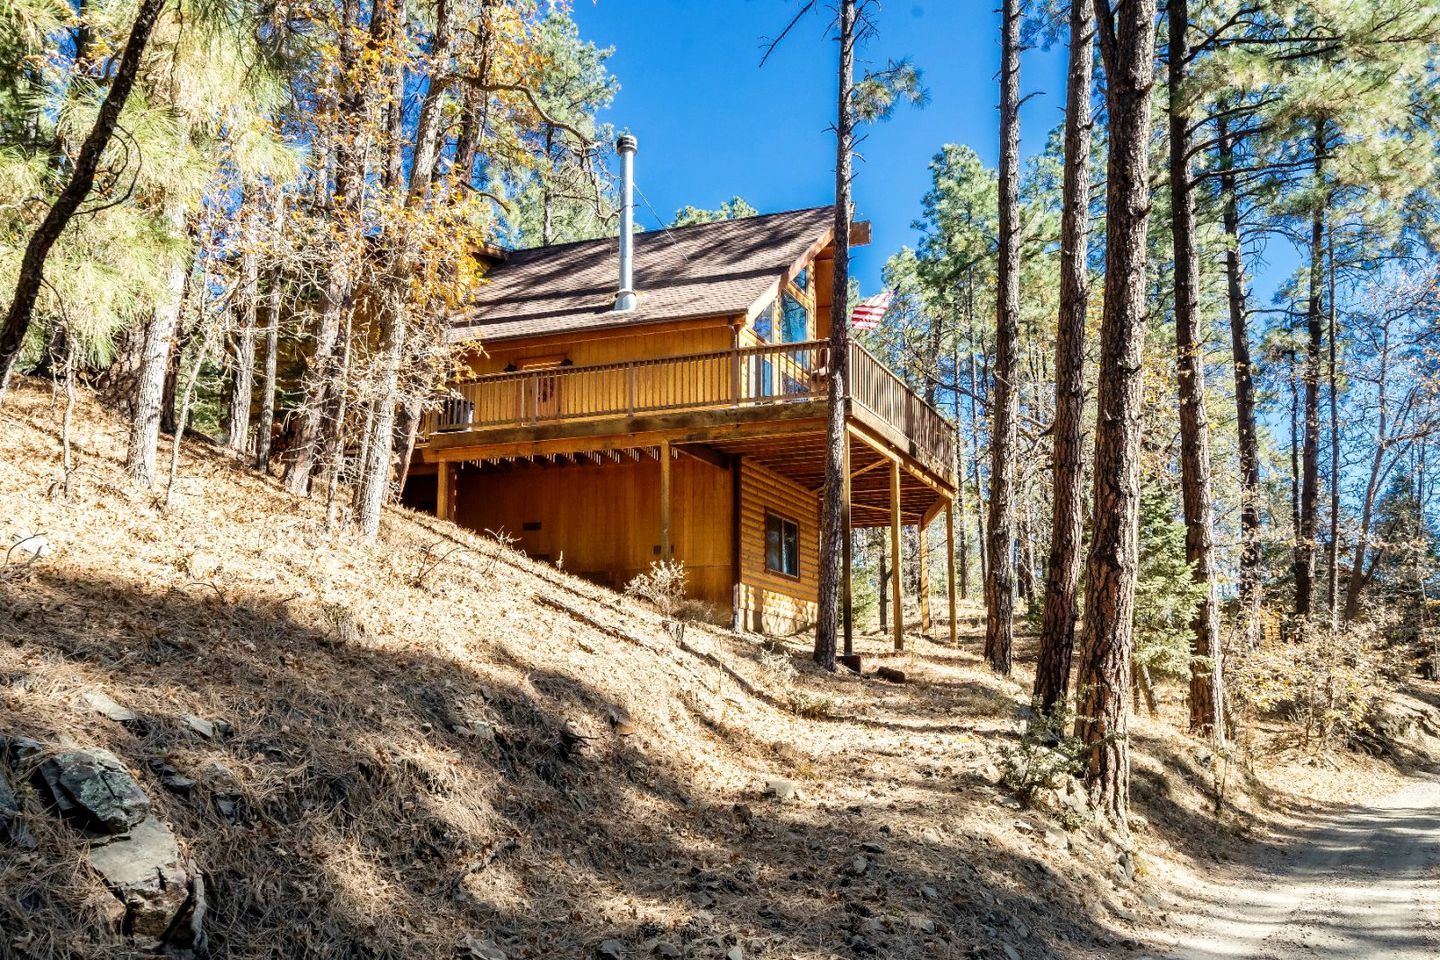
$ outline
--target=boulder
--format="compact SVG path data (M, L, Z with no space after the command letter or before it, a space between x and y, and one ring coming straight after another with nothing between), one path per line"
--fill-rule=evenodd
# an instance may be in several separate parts
M90 864L124 906L122 929L139 943L156 944L176 925L175 920L189 900L189 875L183 864L177 841L169 827L157 818L150 816L133 826L128 834L98 842L89 849L88 857Z
M103 749L63 751L45 760L38 769L38 780L51 802L61 815L90 831L103 835L123 834L150 816L151 806L148 797L118 758Z

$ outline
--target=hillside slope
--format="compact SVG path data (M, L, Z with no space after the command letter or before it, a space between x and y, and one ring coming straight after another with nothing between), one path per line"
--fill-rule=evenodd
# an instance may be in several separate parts
M777 643L692 624L678 644L653 612L431 517L393 510L375 546L326 532L323 503L299 502L203 443L188 444L171 507L122 479L123 426L82 399L73 430L76 464L67 498L60 483L60 411L46 388L22 380L0 415L0 542L43 533L54 552L11 551L0 574L0 735L38 740L45 752L1 761L36 849L0 848L0 955L20 957L115 957L141 953L142 945L116 930L117 902L88 862L86 839L46 810L29 777L43 758L67 747L105 747L133 774L203 880L209 953L223 957L775 957L1109 957L1135 946L1131 925L1154 912L1131 879L1155 863L1199 871L1230 839L1205 812L1208 752L1159 725L1139 724L1136 800L1150 822L1133 857L1093 827L1066 832L1055 817L1021 810L994 786L998 750L1013 737L1024 686L984 672L969 640L958 649L916 637L903 657L868 637L860 652L906 671L905 685L813 671L802 642ZM163 784L173 774L196 785L177 792Z

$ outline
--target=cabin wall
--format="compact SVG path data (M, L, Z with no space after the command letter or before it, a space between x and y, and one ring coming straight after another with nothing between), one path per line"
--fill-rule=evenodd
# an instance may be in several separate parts
M746 629L767 634L789 635L811 627L817 619L819 545L819 499L799 485L765 468L741 458L740 526L740 584L737 592L740 622ZM767 570L765 531L767 514L773 512L797 523L799 537L799 578L794 578Z
M547 337L481 344L485 353L471 358L471 369L478 375L503 372L509 367L522 367L527 363L568 362L576 366L612 363L726 350L732 346L733 337L728 318L712 318L702 320L653 325L642 331L627 329L583 332Z
M455 522L472 529L502 531L519 538L515 546L531 556L562 564L566 571L618 590L660 558L660 463L647 455L636 461L627 456L620 461L573 465L516 463L478 468L465 464L456 475ZM733 479L730 471L683 455L671 460L671 535L673 556L685 563L689 596L710 605L719 621L729 623L733 581Z

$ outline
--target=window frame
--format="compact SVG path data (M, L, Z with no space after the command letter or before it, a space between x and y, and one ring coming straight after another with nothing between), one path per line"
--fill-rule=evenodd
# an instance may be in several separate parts
M795 519L768 508L765 511L764 543L765 569L767 573L797 581L801 580L801 550L800 523ZM783 564L785 552L785 529L787 524L794 532L794 548L795 572L791 573L771 565L771 559L769 547L769 534L772 520L780 522L780 539L779 546L781 563Z

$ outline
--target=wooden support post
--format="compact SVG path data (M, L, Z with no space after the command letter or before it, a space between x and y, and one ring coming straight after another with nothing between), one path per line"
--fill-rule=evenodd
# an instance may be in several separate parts
M842 514L841 523L844 535L842 559L842 577L841 592L843 639L843 655L853 656L852 554L853 532L851 526L850 438L847 431L844 438L843 456L844 462L843 473Z
M671 542L671 461L672 457L670 444L668 440L660 442L660 536L661 560L668 562L671 558L672 547Z
M891 469L891 566L892 618L894 645L895 651L904 651L904 626L901 570L902 564L901 529L900 466L898 460L892 460Z
M928 537L928 524L922 522L918 528L918 580L919 602L922 633L928 636L932 625L930 602L930 587Z
M949 614L949 630L950 642L953 646L958 643L957 633L956 592L956 557L954 507L954 500L947 500L945 509L946 527L947 587Z
M437 518L446 521L454 521L454 479L455 464L450 461L440 461L437 473L437 491L436 514Z

